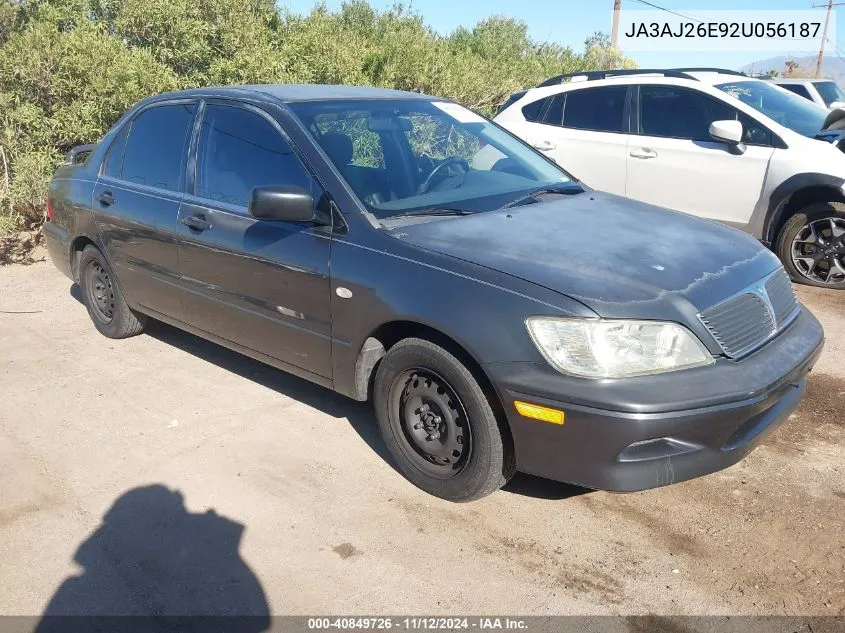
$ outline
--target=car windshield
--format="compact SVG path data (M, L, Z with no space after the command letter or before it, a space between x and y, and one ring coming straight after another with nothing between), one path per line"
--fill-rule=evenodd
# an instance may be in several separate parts
M537 190L569 188L570 193L581 190L573 178L541 155L496 125L455 103L417 99L316 100L290 104L291 109L308 129L369 211L378 219L430 213L437 215L477 213L501 208Z
M838 84L833 81L823 81L821 82L814 82L815 87L828 107L835 102L845 102L845 94Z
M754 108L785 127L805 136L814 137L821 129L827 114L826 110L806 99L766 82L750 80L725 83L715 86L733 97Z

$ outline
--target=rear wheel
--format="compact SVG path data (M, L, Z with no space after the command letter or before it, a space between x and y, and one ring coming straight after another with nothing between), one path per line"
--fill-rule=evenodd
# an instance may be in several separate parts
M80 255L78 264L79 278L83 301L96 328L106 337L118 339L137 335L143 331L146 321L146 316L135 313L128 307L118 286L112 270L102 253L95 246L87 245Z
M423 339L408 338L394 345L383 358L376 373L374 388L374 403L381 433L398 469L413 483L430 494L453 501L471 501L485 496L501 487L512 473L513 460L506 453L498 423L485 394L472 374L458 359L441 347Z
M777 253L793 280L800 283L821 287L845 289L845 203L825 202L811 205L792 216L786 223L780 233L777 244Z

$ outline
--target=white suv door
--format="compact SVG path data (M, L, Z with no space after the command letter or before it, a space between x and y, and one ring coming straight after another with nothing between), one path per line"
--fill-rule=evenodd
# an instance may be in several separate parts
M572 89L523 106L522 111L525 121L503 118L502 125L554 160L562 167L593 188L625 196L627 140L627 125L624 120L627 85Z
M712 96L687 88L671 85L640 85L637 107L628 144L626 196L639 200L739 226L747 225L761 193L769 162L774 150L771 133L751 118ZM709 138L709 127L714 120L738 119L743 123L745 146L744 151L732 153L728 145Z

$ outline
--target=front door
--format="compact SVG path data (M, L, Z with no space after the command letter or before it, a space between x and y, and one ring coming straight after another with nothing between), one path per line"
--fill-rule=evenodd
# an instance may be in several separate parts
M638 134L629 136L626 196L631 198L741 227L748 223L761 193L769 162L774 150L768 130L744 114L706 94L675 86L646 86L640 86ZM733 120L738 118L742 122L746 144L743 153L732 153L726 143L714 141L709 135L710 124L717 120Z
M317 201L322 191L292 150L275 121L257 108L211 101L204 108L196 152L195 178L179 214L178 264L184 286L184 319L190 324L219 337L323 377L331 377L331 325L329 265L331 235L330 228L308 224L255 219L246 212L251 188L264 185L296 185L311 191Z

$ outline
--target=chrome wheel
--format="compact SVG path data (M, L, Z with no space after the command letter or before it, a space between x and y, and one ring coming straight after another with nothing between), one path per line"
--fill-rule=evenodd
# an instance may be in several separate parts
M845 286L845 218L829 217L807 223L793 238L791 249L792 262L799 273L813 282L830 286Z

